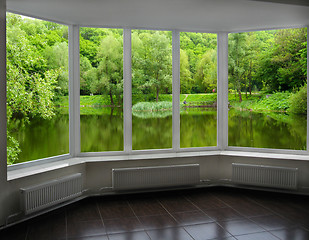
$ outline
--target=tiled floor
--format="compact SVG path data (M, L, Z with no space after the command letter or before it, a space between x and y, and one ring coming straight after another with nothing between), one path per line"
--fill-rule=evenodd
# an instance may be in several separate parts
M208 239L245 240L302 240L309 239L309 197L267 192L243 190L219 187L194 190L176 191L142 194L89 198L26 222L1 231L0 240L147 240L204 240Z

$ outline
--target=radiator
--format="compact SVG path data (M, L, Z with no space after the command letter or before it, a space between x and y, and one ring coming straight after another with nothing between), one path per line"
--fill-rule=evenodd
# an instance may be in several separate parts
M37 185L26 188L21 188L21 207L25 214L29 214L46 208L54 205L74 198L82 194L82 173L78 173L66 177L54 180Z
M297 189L297 184L298 170L297 168L293 168L279 167L258 165L242 164L232 163L232 181L239 184L260 186L267 187L279 188L288 189Z
M149 189L151 188L164 187L179 186L194 185L199 184L200 180L200 171L199 164L190 164L186 165L161 166L151 167L127 168L120 168L112 170L113 182L113 188L117 190Z

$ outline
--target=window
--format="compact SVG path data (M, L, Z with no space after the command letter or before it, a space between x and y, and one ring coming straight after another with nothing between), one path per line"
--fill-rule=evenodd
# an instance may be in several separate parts
M306 150L307 133L307 28L235 33L229 34L228 67L229 79L228 92L228 133L224 132L228 138L228 146L235 147ZM8 164L20 163L69 153L68 46L68 27L54 23L8 13L7 18L7 107ZM91 28L82 27L80 32L80 120L81 152L101 152L124 151L123 84L123 29ZM132 150L171 149L173 140L173 121L178 120L172 118L172 31L131 30L132 54ZM180 32L180 149L217 146L217 66L217 34L186 32Z
M132 113L132 150L157 149L161 149L172 148L172 59L172 32L141 30L133 30L132 33Z
M69 153L69 130L68 105L68 27L63 25L22 16L17 14L7 13L7 164L20 163L43 158Z
M123 29L86 28L80 28L80 120L81 142L81 152L87 152L118 151L123 151Z
M180 83L181 91L180 100L181 104L180 121L180 148L215 146L217 145L217 34L182 32L180 35Z
M283 149L306 150L307 114L307 28L300 28L298 29L290 29L229 34L229 129L228 138L230 146Z

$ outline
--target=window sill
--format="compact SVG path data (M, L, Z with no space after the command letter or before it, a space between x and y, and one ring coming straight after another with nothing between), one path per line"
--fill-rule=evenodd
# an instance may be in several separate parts
M41 161L40 163L35 165L29 166L28 167L26 163L23 167L17 168L12 168L8 167L7 179L10 181L38 174L68 167L87 163L104 162L122 161L147 160L153 159L176 158L192 157L205 156L227 156L238 157L259 158L300 161L309 161L309 155L288 154L276 153L247 152L243 151L228 150L226 151L202 151L188 152L166 153L155 153L141 154L129 155L107 156L88 156L73 158L69 158L61 160L50 162L45 163Z

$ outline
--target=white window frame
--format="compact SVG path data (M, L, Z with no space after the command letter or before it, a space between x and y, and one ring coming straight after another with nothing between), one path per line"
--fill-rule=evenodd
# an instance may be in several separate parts
M299 155L308 155L309 153L309 108L308 110L309 104L309 92L308 81L309 77L308 70L309 72L308 49L308 40L307 42L307 140L306 138L307 143L306 145L307 149L305 150L280 149L264 148L245 147L231 146L227 145L227 148L222 150L224 150L237 152L250 152L267 153L265 154L271 153L278 154ZM285 27L273 29L260 29L244 31L234 32L228 32L231 33L247 32L262 31L274 30L285 29L292 29L303 28L307 28L307 39L309 35L309 26L295 26L293 27ZM228 100L227 99L226 105L228 104ZM228 121L228 118L224 120ZM228 135L228 130L226 132ZM228 50L227 53L228 55Z
M124 151L96 152L81 152L80 139L80 82L79 49L79 28L87 26L61 24L69 26L69 119L70 117L69 129L70 153L68 154L51 157L8 166L7 169L11 170L53 162L78 157L104 157L123 156L123 160L130 159L129 155L153 154L159 156L173 154L190 152L194 155L207 154L212 151L216 152L221 151L232 151L241 154L241 152L251 152L284 154L299 155L309 155L309 83L307 87L307 150L293 150L243 147L238 147L228 146L228 32L218 32L217 35L217 73L218 77L217 82L218 89L217 94L217 146L209 147L180 148L180 60L180 32L188 32L188 30L159 30L166 31L172 31L172 61L173 65L172 69L173 75L172 89L173 99L173 136L172 149L132 150L132 88L131 39L131 32L134 28L123 28L123 65L124 87L123 94L124 98ZM2 52L0 59L0 66L2 69L0 76L0 158L4 159L2 163L6 162L6 73L5 60L6 49L0 44L0 52ZM309 53L307 50L307 83L309 78ZM0 26L1 33L6 28L5 24L1 21ZM6 42L5 33L0 36L0 42ZM6 176L7 172L0 168L1 176ZM309 26L300 26L307 27L307 36L309 36ZM255 31L271 30L269 29L261 29ZM309 44L307 40L307 49L309 49Z

